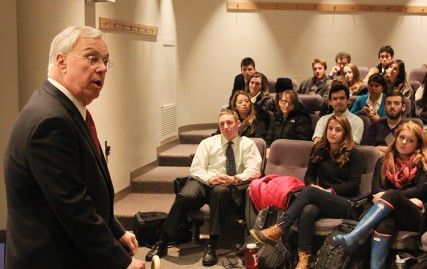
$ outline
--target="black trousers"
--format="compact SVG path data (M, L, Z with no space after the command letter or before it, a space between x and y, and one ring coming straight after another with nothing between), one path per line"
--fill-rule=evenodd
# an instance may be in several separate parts
M393 235L396 231L401 230L409 231L422 232L424 228L424 215L419 208L406 197L396 190L387 190L381 198L391 204L394 208L391 214L387 218L380 222L375 229L375 231L382 234Z
M298 219L298 249L300 250L311 251L314 234L314 225L317 220L322 217L327 218L340 218L353 219L357 218L357 213L353 211L350 201L346 198L327 192L311 186L305 186L298 197L290 206L286 212L279 218L278 223L282 222L281 228L289 228Z
M213 187L208 186L194 179L189 179L181 190L176 196L175 200L171 208L167 219L165 223L163 231L169 238L173 238L179 225L184 221L191 210L198 209L202 206L207 203L210 205L210 210L209 231L210 235L220 235L221 231L221 228L224 224L226 217L235 207L235 205L231 197L231 192L229 187L221 185Z

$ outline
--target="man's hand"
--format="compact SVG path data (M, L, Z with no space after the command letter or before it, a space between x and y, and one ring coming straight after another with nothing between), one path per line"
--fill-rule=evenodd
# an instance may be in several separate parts
M224 185L225 185L227 181L226 180L223 176L215 176L211 178L208 181L209 186Z
M387 146L376 146L376 147L380 152L381 153L384 155L388 148Z
M241 180L239 179L234 176L223 175L219 175L211 178L208 182L210 186L223 185L227 186L236 184L237 183Z
M368 106L364 106L361 110L361 113L364 115L369 116L371 113L370 108Z
M127 268L128 269L145 269L145 265L144 261L132 258L132 262L131 263Z
M329 75L331 77L335 76L340 69L339 66L334 66L331 71Z
M378 201L383 195L385 192L383 191L384 192L379 192L373 195L373 201L374 203Z
M411 198L410 201L415 204L418 208L422 209L423 207L423 203L420 199L416 198Z
M119 241L130 253L133 257L135 255L138 248L138 243L136 238L134 234L130 232L126 231L124 235L119 239Z
M320 186L315 184L311 184L310 186L317 188L324 191L332 193L332 191L327 189L325 189Z

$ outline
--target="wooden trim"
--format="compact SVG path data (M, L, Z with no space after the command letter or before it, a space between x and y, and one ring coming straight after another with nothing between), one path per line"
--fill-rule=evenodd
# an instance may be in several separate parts
M6 231L4 230L0 230L0 243L5 243L6 241Z
M126 196L131 193L132 189L131 190L131 186L129 186L120 191L116 193L115 193L114 197L114 201L116 202L120 200Z
M117 31L133 33L145 35L157 36L158 34L159 28L154 26L144 25L128 22L121 21L103 17L99 17L99 22L98 26L100 30L109 31Z
M323 4L309 3L291 3L269 2L243 2L227 1L227 11L244 11L267 10L293 10L308 11L331 12L345 13L360 12L386 12L403 13L415 15L426 15L427 11L427 6L394 5L374 5L352 4L329 4L321 3Z

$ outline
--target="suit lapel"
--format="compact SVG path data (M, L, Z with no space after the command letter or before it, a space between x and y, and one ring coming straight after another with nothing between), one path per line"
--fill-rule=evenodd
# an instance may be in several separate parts
M82 116L70 99L66 96L58 89L48 81L46 80L42 88L49 94L53 96L59 100L69 112L72 119L73 119L86 141L89 145L91 153L96 160L97 165L103 173L103 177L108 187L109 192L111 197L113 197L114 193L112 184L107 165L104 157L97 153L98 152L94 142L86 126L86 124Z

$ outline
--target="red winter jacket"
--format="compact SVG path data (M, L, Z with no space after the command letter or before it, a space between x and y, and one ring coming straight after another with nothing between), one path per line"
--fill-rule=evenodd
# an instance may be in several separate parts
M279 176L275 174L271 174L259 179L254 179L250 184L250 190L249 194L252 201L257 211L259 211L269 206L274 206L286 210L285 205L287 205L289 197L289 193L304 186L304 183L300 180L294 177L288 176Z

